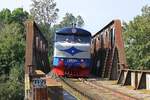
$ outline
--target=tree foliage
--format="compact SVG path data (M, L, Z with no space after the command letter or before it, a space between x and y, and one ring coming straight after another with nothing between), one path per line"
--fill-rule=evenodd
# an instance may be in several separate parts
M6 8L7 9L3 9L0 13L0 21L3 21L5 23L10 23L12 20L11 15L11 11L10 10Z
M1 86L0 91L0 100L23 100L24 98L24 83L23 79L24 77L23 72L22 68L23 70L22 66L16 65L15 67L14 65L10 71L10 72L9 76L8 76L4 74L0 76L0 88ZM6 79L7 77L7 81Z
M21 24L22 24L27 20L29 16L28 12L23 10L23 8L18 8L14 10L13 9L11 16L12 16L12 20L13 22L17 22Z
M54 0L32 0L32 7L30 11L32 16L33 16L35 21L39 24L44 24L49 26L50 27L52 23L53 23L55 22L57 18L57 14L59 10L60 9L56 8L56 2L55 4Z
M25 40L24 27L24 21L27 20L28 16L28 13L21 8L17 8L11 12L9 9L4 9L1 11L0 12L0 88L0 100L23 100L24 94L24 82L23 78L24 76L23 72L24 60Z
M10 69L17 63L23 63L24 53L24 41L25 41L22 34L21 33L22 30L21 29L19 24L14 23L12 24L6 25L1 29L0 34L0 67L1 65L0 70L0 74L4 73L7 74L8 74Z
M5 24L2 29L1 27L0 34L0 88L0 100L12 100L23 99L23 84L24 84L23 80L24 74L23 76L23 71L24 55L25 43L25 39L23 38L22 29L18 23L12 23L10 24Z
M59 28L66 27L72 27L72 24L76 24L77 27L82 27L84 25L84 21L80 15L79 14L76 18L73 14L69 13L66 13L64 17L63 18L63 19L59 24L54 26L55 27L61 27Z
M24 11L23 8L17 8L12 11L12 13L9 9L5 8L7 9L2 9L4 10L0 11L0 21L4 22L5 24L9 24L15 22L16 23L23 24L24 21L27 20L29 15L28 12Z
M148 6L144 6L146 7L143 7L142 11L142 15L139 15L135 17L133 21L131 21L127 24L126 22L124 25L124 35L126 48L127 58L128 62L130 67L134 69L150 69L150 7Z

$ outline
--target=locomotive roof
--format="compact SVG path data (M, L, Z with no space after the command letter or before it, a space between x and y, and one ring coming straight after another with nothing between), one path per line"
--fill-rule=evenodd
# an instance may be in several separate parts
M91 36L91 33L89 31L79 28L63 28L61 29L57 31L56 30L56 34L65 34L63 35L68 34L73 34L82 35L87 36L85 35L90 36Z

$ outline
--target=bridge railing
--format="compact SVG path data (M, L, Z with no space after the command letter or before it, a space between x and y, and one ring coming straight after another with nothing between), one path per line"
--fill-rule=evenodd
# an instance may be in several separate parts
M45 74L46 73L48 73L50 69L48 61L48 43L47 41L38 27L34 21L28 21L25 23L26 27L26 41L25 64L25 100L41 100L40 98L47 100L47 89L45 83L46 80L41 77L45 77ZM37 96L37 93L44 94L40 96ZM40 90L39 92L39 88L41 88ZM46 72L44 73L42 72Z
M127 85L132 85L130 86L134 87L134 89L145 89L150 90L150 70L136 70L126 69L122 69L118 80L117 84L120 84L124 86Z
M35 23L36 22L31 21L27 21L26 24L26 45L25 60L25 71L26 73L30 72L29 69L30 67L34 67L36 68L31 68L32 69L36 69L44 71L45 73L49 72L50 69L48 61L48 43L47 41L40 30L39 29Z

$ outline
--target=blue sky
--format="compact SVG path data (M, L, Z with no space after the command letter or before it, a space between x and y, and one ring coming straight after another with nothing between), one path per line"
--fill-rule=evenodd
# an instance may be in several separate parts
M85 24L84 28L88 30L94 34L95 33L112 20L115 19L119 19L122 21L128 22L134 18L137 15L141 13L141 9L145 4L150 5L150 0L55 0L57 3L57 8L61 9L60 10L59 13L59 17L58 22L60 21L65 14L65 13L70 12L68 13L73 13L75 16L80 15L82 16L85 22ZM19 7L23 7L25 10L29 11L31 2L31 0L2 0L0 4L0 10L2 10L4 8L8 8L12 10L15 8Z

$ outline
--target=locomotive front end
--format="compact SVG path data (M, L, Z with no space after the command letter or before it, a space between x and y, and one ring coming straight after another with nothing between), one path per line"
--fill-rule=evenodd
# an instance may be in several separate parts
M54 65L53 70L56 74L60 76L64 76L83 77L87 77L89 75L90 71L91 60L90 53L90 44L91 34L89 32L82 29L76 28L66 28L61 30L57 32L56 31L55 37L54 50L53 67Z

